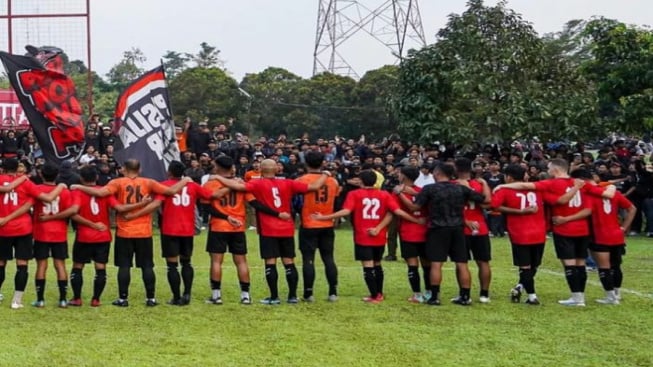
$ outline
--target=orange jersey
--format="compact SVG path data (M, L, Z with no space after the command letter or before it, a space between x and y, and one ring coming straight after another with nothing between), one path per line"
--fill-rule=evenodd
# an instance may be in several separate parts
M211 217L210 222L210 231L217 232L244 232L246 221L246 202L254 200L254 197L248 193L230 190L227 194L220 198L211 201L211 206L224 214L235 218L241 221L243 225L239 227L235 227L226 220L218 218ZM202 186L209 191L214 192L226 186L216 180L210 180Z
M328 228L333 227L333 221L319 221L311 219L311 215L315 213L328 214L333 213L335 199L339 192L339 186L335 178L329 177L321 188L314 192L310 192L303 194L303 207L301 213L301 223L302 228ZM319 178L322 174L308 173L295 180L308 185Z
M262 177L260 171L259 171L250 170L246 172L244 176L244 181L249 181L252 179L257 179Z
M183 152L187 150L187 137L185 132L180 132L182 133L176 133L176 138L180 153L181 152Z
M120 204L134 204L140 202L146 196L156 194L162 194L169 188L156 181L146 178L139 177L133 178L121 177L111 181L104 187L113 195L114 195ZM152 215L148 214L128 221L121 216L117 216L117 235L126 238L147 238L152 236Z

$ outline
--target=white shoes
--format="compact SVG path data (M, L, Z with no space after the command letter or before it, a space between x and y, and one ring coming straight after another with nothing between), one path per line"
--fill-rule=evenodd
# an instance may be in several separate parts
M11 307L11 309L15 309L14 310L23 308L25 306L22 303L12 302Z
M490 298L488 297L482 296L479 298L479 302L483 304L487 304L490 303Z
M572 293L571 297L569 299L563 300L558 301L559 304L566 306L584 307L586 305L585 303L584 294L582 293Z
M597 303L607 305L619 305L620 303L619 299L607 297L606 298L598 299L596 301Z

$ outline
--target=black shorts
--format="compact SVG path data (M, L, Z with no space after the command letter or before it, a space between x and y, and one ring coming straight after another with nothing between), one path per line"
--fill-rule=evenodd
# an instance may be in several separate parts
M623 256L625 255L625 245L620 245L614 246L602 245L591 243L589 247L591 251L596 252L609 252L610 256L610 262L611 266L621 265Z
M244 232L218 232L210 231L207 237L206 252L213 253L223 254L228 251L234 255L247 255L247 250L246 237Z
M555 234L553 235L555 251L558 259L564 260L575 259L584 259L588 256L588 252L587 252L590 241L590 237L588 236L571 237Z
M32 234L22 236L6 237L0 237L0 260L11 260L14 258L22 260L28 260L32 259L33 255Z
M530 266L532 268L536 268L540 266L544 251L544 244L528 245L524 245L512 244L512 251L513 263L515 266L522 267Z
M468 255L468 260L472 259L476 261L489 262L491 259L491 246L490 242L489 235L480 235L474 236L468 235L464 237Z
M84 243L75 241L73 248L73 262L83 264L89 263L92 261L96 263L104 264L108 263L110 248L110 241L99 243Z
M53 259L64 260L68 258L68 244L65 242L50 242L34 241L34 259L39 260L48 259L46 258L52 257Z
M424 259L426 258L425 242L412 242L400 240L400 244L401 256L403 259L414 258L418 257Z
M385 246L366 246L355 244L355 260L360 261L372 261L379 262L382 260L385 249Z
M275 237L259 236L260 255L262 259L279 258L294 258L295 256L294 237Z
M304 254L313 255L319 249L320 253L334 253L334 248L335 234L333 228L299 228L299 248L303 255Z
M448 256L453 262L462 263L468 262L468 254L465 242L465 236L462 227L446 227L442 228L428 229L425 251L427 259L432 262L445 262Z
M133 262L132 261L135 256L136 262L136 267L143 268L149 268L154 267L153 254L153 242L151 237L145 238L125 238L117 236L115 238L114 265L118 267L133 267Z
M161 241L162 257L167 258L180 256L184 258L191 258L193 251L193 236L170 236L161 234Z

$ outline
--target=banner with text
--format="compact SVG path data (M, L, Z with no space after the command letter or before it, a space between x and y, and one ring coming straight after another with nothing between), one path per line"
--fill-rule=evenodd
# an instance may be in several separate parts
M179 160L179 149L175 137L175 130L172 118L166 82L163 67L158 67L148 72L132 83L120 96L118 100L114 117L114 132L118 137L115 148L115 158L122 166L127 159L136 159L141 163L142 176L161 181L166 179L166 173L169 163L174 160Z

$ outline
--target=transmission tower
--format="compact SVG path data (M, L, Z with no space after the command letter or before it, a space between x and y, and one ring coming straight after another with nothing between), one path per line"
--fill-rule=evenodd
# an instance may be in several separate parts
M357 33L366 33L372 38L389 48L392 54L401 60L406 50L411 47L424 47L426 43L417 0L319 0L317 27L314 55L313 75L326 71L337 74L358 78L359 76L339 50L343 44L349 40Z

